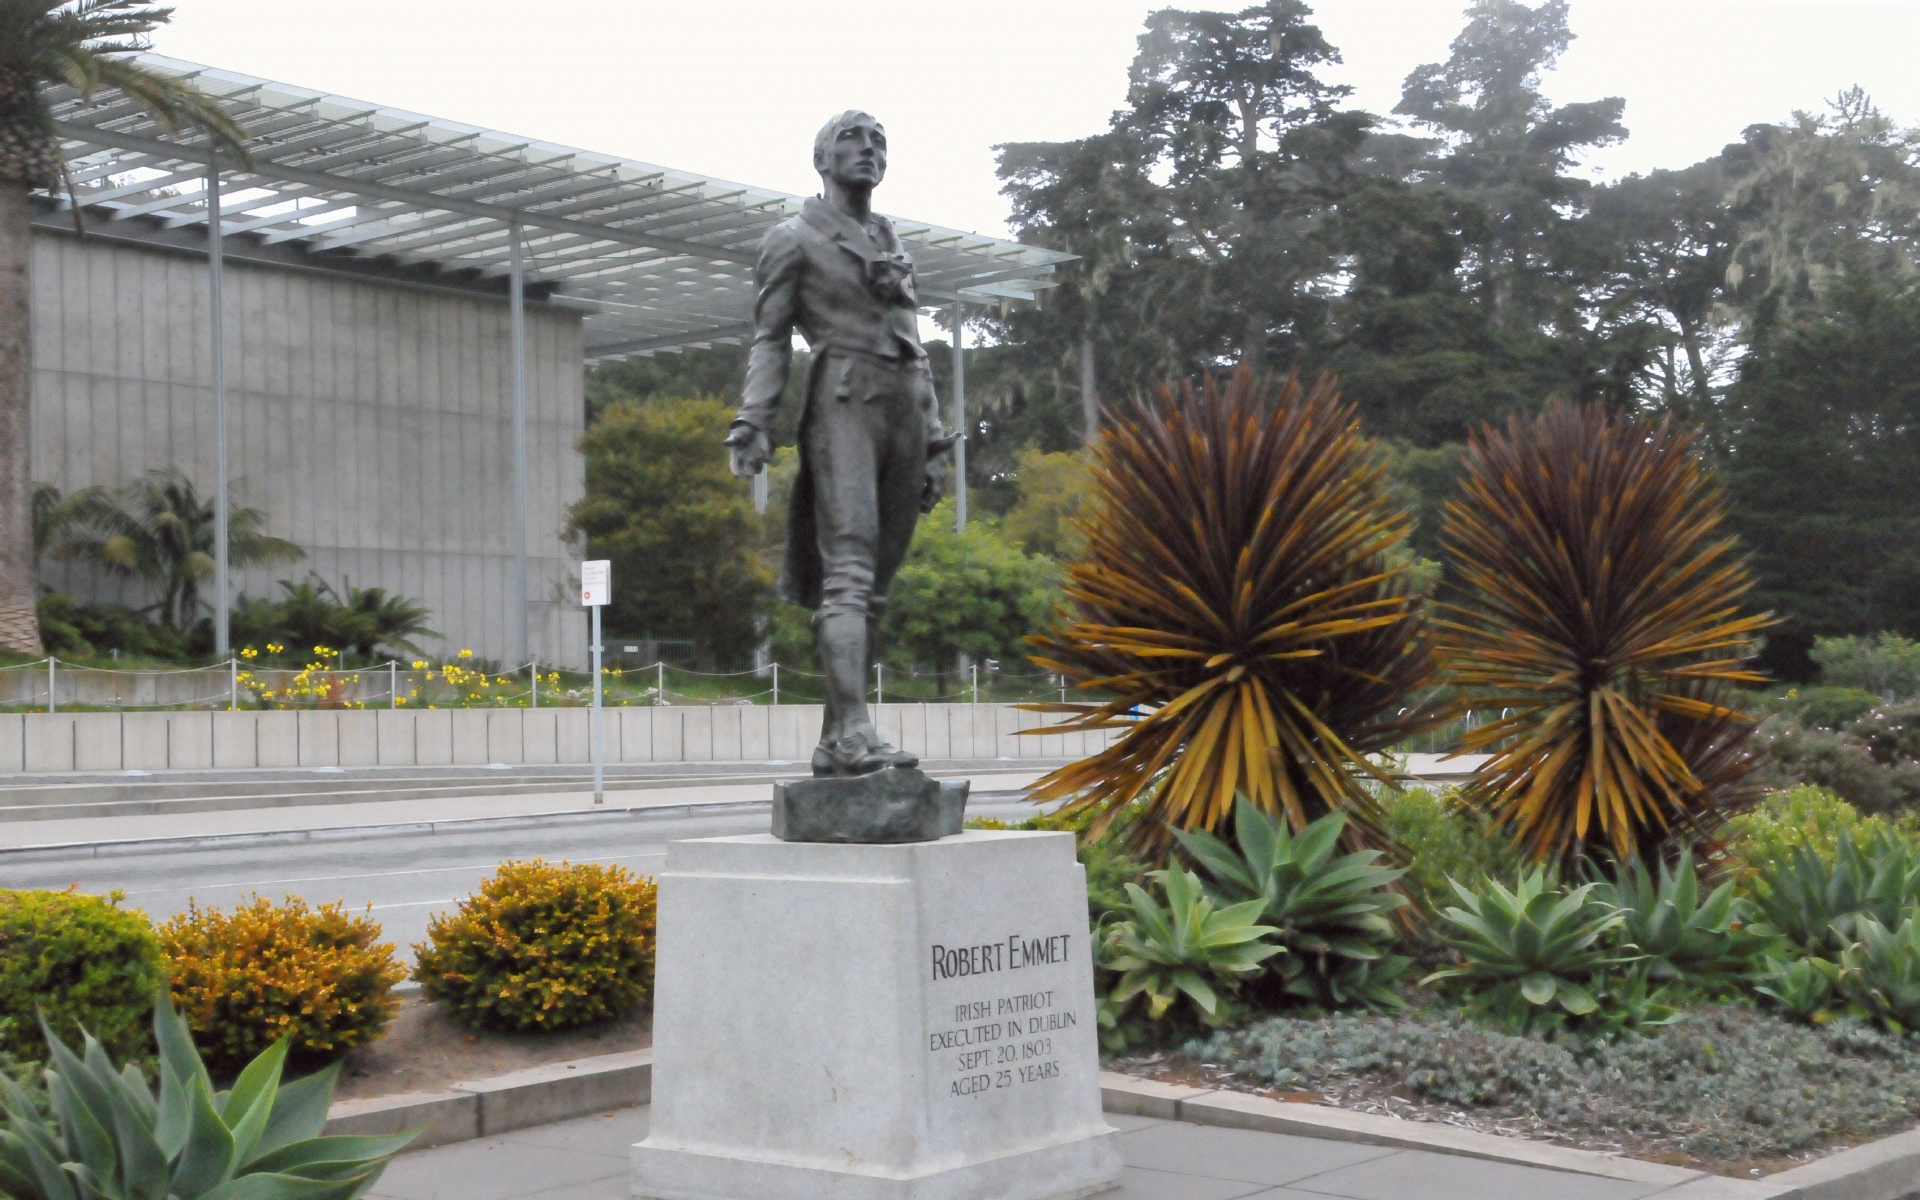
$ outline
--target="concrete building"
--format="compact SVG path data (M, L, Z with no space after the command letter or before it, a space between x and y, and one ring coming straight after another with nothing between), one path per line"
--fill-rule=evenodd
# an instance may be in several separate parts
M33 478L68 491L178 467L209 495L227 481L234 502L265 510L269 532L297 542L309 557L295 565L231 572L226 595L275 596L277 580L316 573L336 588L379 586L427 604L445 653L463 647L505 663L585 664L586 637L565 513L584 494L582 373L586 361L736 340L750 331L752 262L764 230L798 210L801 199L147 55L147 65L194 80L249 132L250 164L219 160L198 135L170 135L113 91L54 96L57 125L74 177L79 213L58 190L37 198L33 255ZM919 266L922 300L942 307L1031 301L1066 255L895 218ZM83 596L137 600L142 594L76 566L48 562L42 581Z

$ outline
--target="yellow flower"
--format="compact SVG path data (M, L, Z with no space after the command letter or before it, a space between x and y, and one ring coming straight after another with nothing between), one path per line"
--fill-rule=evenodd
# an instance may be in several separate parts
M457 658L467 659L473 657L473 650L464 648L458 652Z

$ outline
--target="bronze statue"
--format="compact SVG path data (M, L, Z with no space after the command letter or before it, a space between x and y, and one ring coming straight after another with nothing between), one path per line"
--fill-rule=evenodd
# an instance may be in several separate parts
M772 457L772 414L789 379L793 330L798 328L812 351L799 434L800 470L793 490L781 596L815 611L813 626L827 684L826 720L811 764L816 775L855 776L890 767L915 768L918 759L885 743L872 722L865 698L889 586L905 556L919 515L930 509L944 488L947 454L955 439L942 433L930 367L919 341L913 264L887 219L871 212L871 193L885 176L887 144L883 127L865 112L848 111L831 119L816 136L812 161L822 180L822 195L806 200L803 212L768 231L757 262L755 332L741 406L727 437L734 474L754 476Z

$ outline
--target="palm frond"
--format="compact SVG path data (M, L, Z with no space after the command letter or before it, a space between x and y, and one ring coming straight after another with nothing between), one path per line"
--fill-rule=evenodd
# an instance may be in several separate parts
M1725 688L1764 678L1746 667L1756 633L1772 623L1766 615L1739 615L1739 599L1752 586L1732 538L1715 536L1725 514L1719 492L1691 449L1692 436L1642 418L1610 417L1602 408L1556 405L1534 418L1511 417L1505 430L1476 433L1466 454L1462 497L1449 503L1443 537L1451 559L1451 588L1438 623L1442 666L1478 710L1502 710L1502 716L1467 732L1460 748L1493 755L1464 796L1507 822L1536 861L1573 857L1602 842L1620 859L1646 855L1673 841L1704 842L1725 813L1747 798L1745 742L1752 724L1726 701Z
M1172 828L1213 830L1229 822L1237 794L1298 830L1330 810L1352 813L1349 841L1364 842L1379 825L1379 811L1362 781L1376 772L1365 757L1425 726L1432 719L1406 702L1431 671L1432 653L1404 567L1388 563L1408 532L1409 517L1393 508L1369 445L1330 379L1304 393L1296 379L1279 386L1241 371L1224 387L1163 386L1110 426L1094 454L1092 493L1080 523L1088 541L1085 559L1069 569L1067 620L1051 633L1033 636L1034 661L1111 700L1031 706L1070 717L1049 730L1125 728L1108 750L1050 774L1035 789L1036 799L1069 799L1068 812L1096 810L1095 837L1126 805L1146 797L1148 818L1130 826L1144 849L1164 853Z

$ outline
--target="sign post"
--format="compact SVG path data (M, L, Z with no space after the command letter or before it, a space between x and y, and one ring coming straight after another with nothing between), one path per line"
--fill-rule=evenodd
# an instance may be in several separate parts
M602 718L602 609L610 600L610 563L607 559L581 562L582 604L591 608L591 668L593 675L593 706L591 720L591 754L592 758L594 805L602 805L604 801Z

